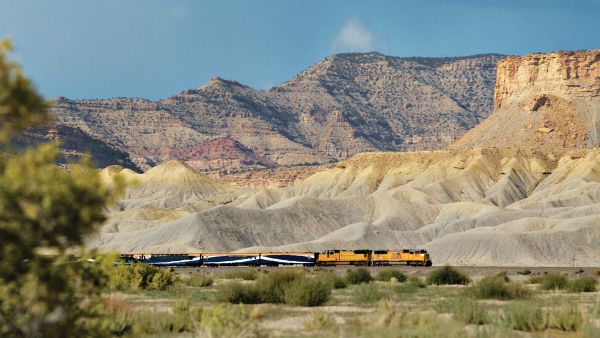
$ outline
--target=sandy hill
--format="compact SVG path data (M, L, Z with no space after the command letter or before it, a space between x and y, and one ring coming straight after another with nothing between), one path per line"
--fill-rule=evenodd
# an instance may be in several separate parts
M413 153L374 153L357 155L333 168L317 173L296 186L280 189L253 192L224 187L181 165L171 163L140 176L138 185L132 188L118 208L114 209L100 236L90 244L103 250L118 250L122 252L153 251L168 252L272 249L277 250L312 250L365 247L377 248L422 247L429 249L436 263L488 265L569 265L574 255L579 265L600 265L600 174L599 150L586 150L545 152L491 149L487 150L459 151L454 150ZM160 179L151 178L155 173Z

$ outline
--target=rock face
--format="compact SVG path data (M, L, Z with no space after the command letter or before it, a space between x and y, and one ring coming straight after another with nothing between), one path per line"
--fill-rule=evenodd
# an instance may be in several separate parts
M492 115L453 144L451 148L501 147L535 148L539 149L596 147L600 145L600 49L590 51L560 52L545 54L532 54L522 57L508 57L498 63L494 103L494 111Z
M101 140L117 151L126 153L137 166L145 170L163 161L177 158L201 170L242 170L280 166L330 163L364 151L440 149L444 147L486 117L492 111L496 63L502 57L498 55L481 55L458 58L403 58L386 56L376 53L334 55L310 67L287 82L266 91L255 90L236 82L215 78L199 87L156 102L139 99L119 98L107 100L71 100L59 97L51 111L58 125L78 129L95 139Z
M16 139L13 143L18 147L25 147L40 143L51 141L59 141L59 147L60 157L58 161L59 165L66 165L70 162L79 160L85 155L90 155L95 165L99 167L106 167L112 165L118 165L122 167L137 171L141 170L131 160L126 152L121 151L99 139L96 139L76 128L64 126L58 126L49 128L30 129Z

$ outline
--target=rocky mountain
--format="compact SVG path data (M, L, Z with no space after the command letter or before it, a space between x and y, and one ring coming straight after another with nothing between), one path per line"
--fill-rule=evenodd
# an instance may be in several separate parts
M409 58L391 57L376 53L334 55L310 67L287 82L265 91L252 89L237 82L215 78L201 86L158 101L127 98L100 100L71 100L59 97L51 111L58 126L76 129L94 139L100 140L118 152L126 153L139 168L146 170L158 163L173 159L184 161L196 169L235 171L291 165L318 164L334 162L364 151L401 151L443 148L490 114L493 104L492 95L497 62L503 56L492 54L453 58Z
M600 146L600 49L588 51L562 52L543 54L532 54L522 57L509 57L499 62L495 89L494 110L490 117L474 128L453 144L452 148L495 147L504 147L546 149L563 148L594 148Z
M40 128L28 130L17 138L13 142L16 147L24 147L51 141L60 141L60 157L58 161L60 165L66 165L71 162L80 160L85 156L90 156L97 167L106 167L112 165L116 165L134 170L139 171L137 165L133 163L126 152L119 150L103 141L95 138L85 133L81 129L65 126L56 126L48 128Z

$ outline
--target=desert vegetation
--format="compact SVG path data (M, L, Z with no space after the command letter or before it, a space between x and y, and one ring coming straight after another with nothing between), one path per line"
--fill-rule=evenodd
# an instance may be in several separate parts
M167 269L143 269L133 265L110 268L120 273L108 273L109 279L103 293L112 317L111 332L114 336L155 336L176 334L253 337L302 336L336 337L343 336L372 337L461 337L467 335L477 336L520 337L524 332L540 336L563 333L578 336L594 336L600 334L600 294L595 292L597 280L593 273L582 277L579 273L526 276L515 271L513 276L503 272L479 276L471 276L457 268L446 266L430 270L425 275L419 267L406 271L396 268L379 269L355 268L345 271L341 269L279 268L264 269L240 268L224 273L216 269L182 269L169 287L162 289L152 287L116 289L110 286L113 279L121 280L123 275L138 275L140 271L149 272L146 280L154 280L153 274L172 273ZM256 278L242 278L256 273ZM583 291L589 296L581 297Z

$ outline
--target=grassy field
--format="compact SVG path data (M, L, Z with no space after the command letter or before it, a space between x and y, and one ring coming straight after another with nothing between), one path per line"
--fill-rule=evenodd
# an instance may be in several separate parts
M487 271L483 274L469 274L467 269L440 267L427 269L353 269L351 273L343 269L312 269L290 268L262 269L247 268L227 269L179 269L177 280L165 290L129 289L107 292L106 297L113 319L113 331L116 336L244 337L535 337L600 337L600 292L596 292L596 277L591 269L567 269L560 271L546 271L535 269L516 269L505 272L499 269Z

